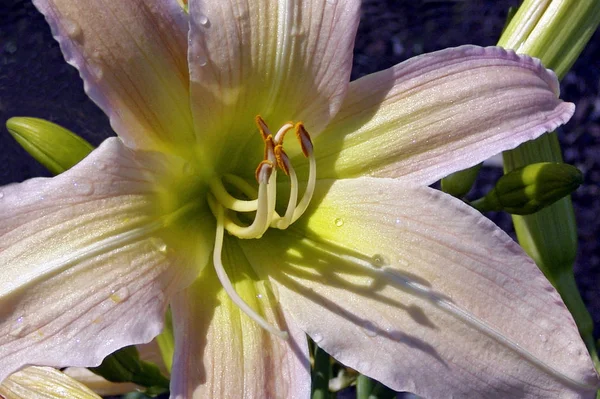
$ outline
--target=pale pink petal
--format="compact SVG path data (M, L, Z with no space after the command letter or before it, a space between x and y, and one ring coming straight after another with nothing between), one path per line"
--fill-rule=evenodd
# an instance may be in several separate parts
M268 233L259 241L240 241L249 260L260 276L268 275L278 294L282 309L324 349L343 363L397 390L414 392L428 398L473 397L480 398L570 398L593 397L598 378L573 320L557 293L516 243L487 219L460 201L430 188L405 185L393 179L359 178L347 180L320 181L311 213L290 233Z
M0 384L0 397L7 399L102 399L98 395L91 390L87 386L65 374L53 368L45 367L29 367L11 375Z
M161 144L188 145L194 141L189 103L189 75L187 67L187 45L188 17L176 0L79 1L69 0L34 0L34 4L45 16L68 62L79 70L87 93L109 117L112 127L128 145L146 149L155 148Z
M158 155L135 152L125 147L118 138L108 140L72 169L54 178L38 178L0 188L0 263L2 278L0 285L0 381L12 372L28 364L55 366L97 366L106 355L126 345L148 342L161 331L166 305L173 292L182 288L198 269L186 258L174 253L168 245L170 240L163 229L161 220L155 213L155 176L151 171L158 163ZM205 263L208 253L196 255Z
M238 151L244 149L244 154L253 153L243 147L247 143L256 148L257 164L262 158L262 143L254 122L255 116L260 114L273 130L277 130L281 125L290 121L303 121L309 132L320 132L339 109L348 85L351 66L353 45L359 19L360 2L356 0L327 1L323 0L291 1L252 0L210 1L190 0L189 5L191 20L189 62L194 120L199 138L207 148L220 150L214 155L217 160L220 154L228 154L226 161L237 160ZM252 159L252 170L256 167Z
M307 341L304 333L295 326L274 300L268 282L258 281L235 240L226 238L223 260L229 276L238 292L250 306L261 313L272 324L290 333L287 341L272 335L261 328L234 304L222 289L211 265L206 266L203 272L193 285L177 295L172 304L175 332L176 348L172 372L171 391L172 398L182 399L227 398L245 399L266 398L307 399L310 395L310 370Z
M472 46L462 46L416 57L389 69L373 74L352 82L341 110L323 134L314 140L319 177L346 177L367 175L399 178L406 182L427 185L451 173L476 164L493 155L532 139L568 121L574 110L573 104L565 103L558 99L558 83L553 73L545 69L538 60L496 47L484 48Z

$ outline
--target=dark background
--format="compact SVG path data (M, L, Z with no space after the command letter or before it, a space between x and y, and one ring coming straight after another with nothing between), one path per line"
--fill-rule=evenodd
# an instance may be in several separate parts
M13 116L35 116L51 120L76 132L96 146L105 138L113 134L106 117L86 96L76 70L65 62L43 18L28 0L0 0L0 185L24 180L36 176L47 176L48 172L36 162L14 142L4 127L6 119ZM352 79L392 66L414 55L462 44L494 45L497 40L504 24L508 8L520 4L519 0L490 0L486 1L452 0L363 0L363 15L357 36ZM600 254L597 247L600 227L600 33L596 32L581 57L562 83L562 98L577 104L576 115L559 133L566 162L573 164L584 173L585 182L573 195L579 231L579 253L575 267L577 281L585 301L592 314L596 326L595 337L600 337ZM501 173L499 169L485 167L471 196L476 197L486 193ZM501 213L489 215L496 223L514 236L509 216Z

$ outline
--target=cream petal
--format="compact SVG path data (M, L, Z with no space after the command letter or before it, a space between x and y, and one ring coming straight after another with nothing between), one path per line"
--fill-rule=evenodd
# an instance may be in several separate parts
M97 394L81 383L53 368L47 367L28 367L9 376L0 386L0 397L7 399L102 399Z
M52 179L40 178L0 188L0 260L2 279L0 286L0 380L21 367L31 364L59 367L70 366L96 366L108 354L126 345L148 342L159 333L162 327L166 304L174 291L184 288L184 280L198 271L188 266L166 246L160 220L153 212L154 175L150 171L154 165L151 155L131 151L118 138L108 140L72 169Z
M236 290L250 306L260 311L268 321L289 332L289 339L285 341L266 332L238 308L222 289L212 266L207 266L193 285L177 295L172 303L175 331L176 348L172 372L171 397L180 399L205 398L268 398L305 399L310 396L310 368L306 335L292 323L275 302L267 283L258 280L248 264L235 239L226 239L223 255L223 261Z
M574 105L558 99L558 83L554 74L543 67L538 60L496 47L482 48L473 45L444 50L416 57L389 69L373 74L352 82L342 108L325 132L314 140L319 176L323 178L369 175L398 178L406 182L427 185L451 173L476 164L493 155L532 139L568 121L574 110Z
M45 16L60 46L67 61L78 69L84 82L86 92L102 109L109 116L112 127L127 144L139 148L154 149L162 145L188 145L194 142L191 113L189 103L189 75L187 67L187 45L188 17L176 0L80 1L68 0L34 0L34 4Z
M429 398L469 397L570 398L593 397L598 378L571 316L555 291L534 264L510 238L487 219L460 201L433 189L406 185L392 179L359 178L347 180L319 182L313 206L304 223L291 232L268 233L259 241L242 243L249 260L258 270L271 278L284 311L323 348L343 363L397 390L414 392Z
M190 0L189 7L191 16L189 62L194 120L200 140L216 159L226 158L226 166L236 159L239 151L250 152L243 146L249 143L256 148L256 164L252 158L251 173L262 158L262 143L254 122L255 116L260 114L274 131L290 120L304 122L309 133L316 133L323 129L339 108L348 85L351 67L353 45L359 19L360 2L356 0L339 0L335 1L315 0L304 1L294 0L280 1L260 0L204 1Z

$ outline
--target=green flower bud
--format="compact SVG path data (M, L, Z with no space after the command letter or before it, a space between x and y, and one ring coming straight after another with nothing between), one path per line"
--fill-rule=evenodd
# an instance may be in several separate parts
M23 117L12 117L5 123L9 132L22 147L34 158L48 169L53 174L59 174L72 167L88 155L94 148L91 144L74 133L60 126L48 121L39 118Z
M465 196L470 190L478 174L481 167L481 163L470 168L453 173L441 180L441 190L455 197L460 198Z
M578 169L571 165L560 163L543 162L528 165L511 171L500 178L493 189L484 197L470 204L480 211L505 211L512 214L524 215L535 213L571 193L583 182L583 175Z

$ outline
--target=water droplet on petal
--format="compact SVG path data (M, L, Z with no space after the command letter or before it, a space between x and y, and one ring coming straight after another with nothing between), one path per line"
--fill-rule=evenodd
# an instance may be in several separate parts
M16 320L9 332L10 335L14 337L23 337L25 332L25 327L24 318L25 317L21 316L16 319Z
M201 15L198 17L198 21L201 25L206 26L209 24L209 20L207 16L205 15Z
M96 79L97 80L101 80L103 77L103 72L102 68L98 65L94 64L89 64L89 68L90 72Z
M311 337L315 343L319 343L323 340L323 336L321 334L317 333L316 333L312 335L311 336Z
M542 343L544 343L548 341L548 337L546 335L542 334L539 335L539 336Z
M88 61L88 65L89 71L94 78L99 81L103 78L104 70L103 72L102 66L102 62L101 57L99 52L95 51L91 55Z
M338 227L342 227L344 223L344 220L340 218L336 218L334 221L335 225Z
M94 189L93 185L89 183L85 182L73 182L73 187L75 191L76 194L81 195L89 195L93 193Z
M381 254L374 254L371 260L372 265L376 267L381 267L385 265L389 264L389 262L385 256Z
M258 294L257 293L256 298L261 299L262 299L263 295L262 294Z
M83 36L82 34L82 30L78 23L67 18L63 18L62 21L66 34L73 40L77 42L80 42Z
M0 192L0 198L1 200L4 196L4 193L2 192Z
M126 300L129 296L129 291L127 287L122 287L117 290L112 290L109 298L115 303L120 303Z
M164 254L167 253L168 248L167 245L162 239L153 237L154 238L151 238L152 245L160 252Z

